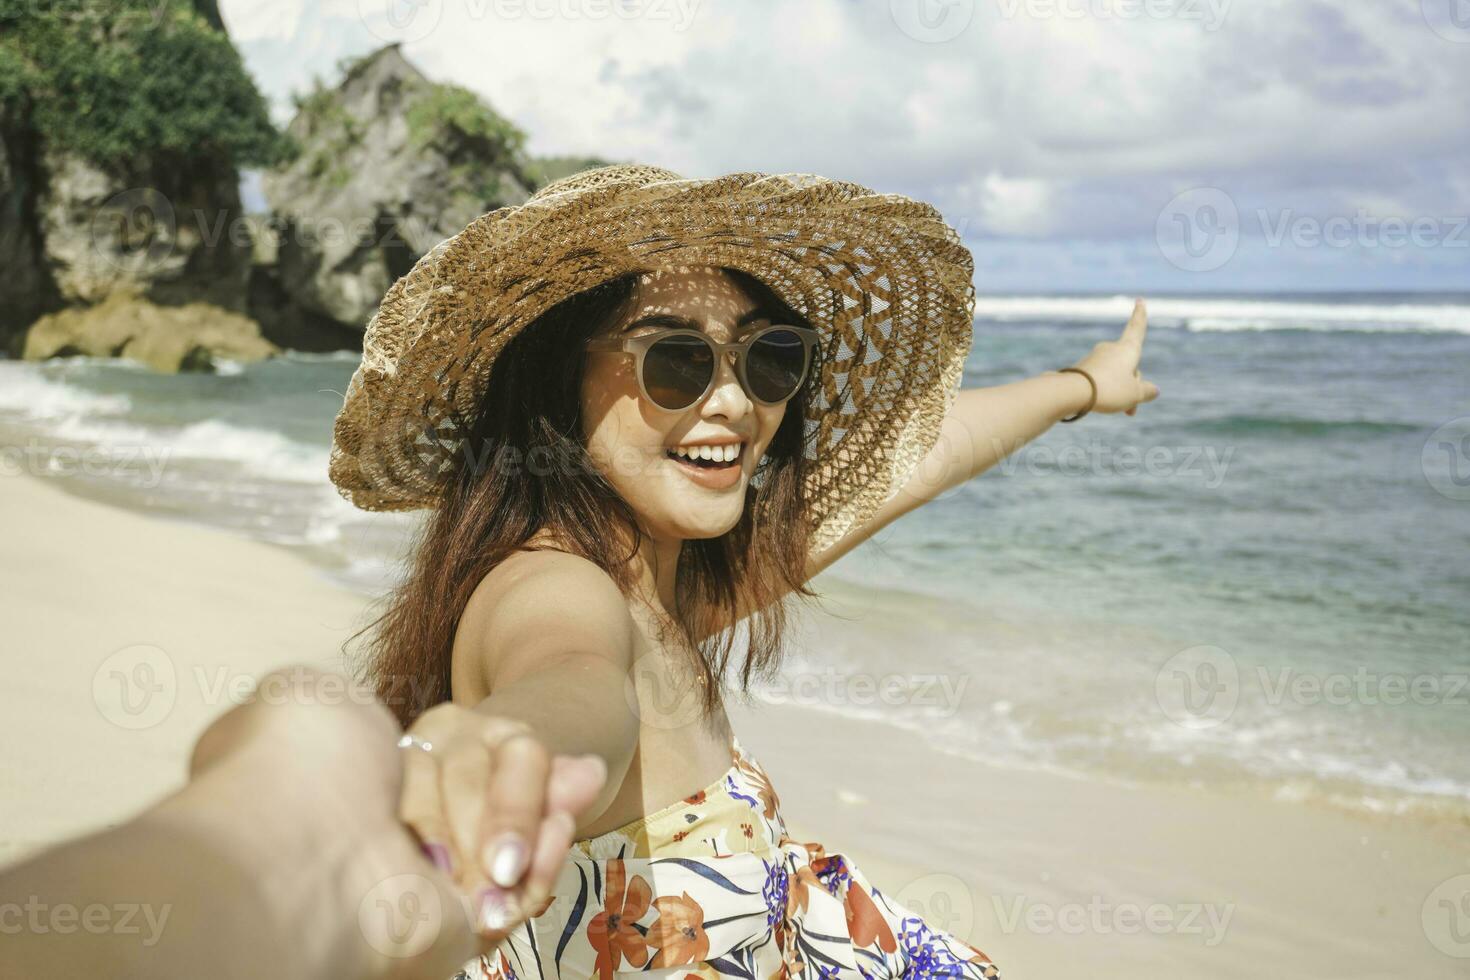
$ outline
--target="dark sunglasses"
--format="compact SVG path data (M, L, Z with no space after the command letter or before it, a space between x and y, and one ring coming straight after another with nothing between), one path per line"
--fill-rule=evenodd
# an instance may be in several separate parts
M818 332L813 328L776 324L759 329L743 340L721 344L702 331L685 328L674 328L627 337L606 338L587 342L587 350L630 353L636 357L636 375L644 398L661 409L680 411L700 402L712 389L716 374L716 358L732 351L736 353L735 373L748 397L760 405L775 406L786 402L800 389L810 368Z

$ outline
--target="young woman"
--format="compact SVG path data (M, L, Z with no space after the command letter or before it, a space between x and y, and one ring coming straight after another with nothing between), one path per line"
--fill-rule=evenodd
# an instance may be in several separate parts
M1119 341L1100 344L1076 366L1000 387L955 392L971 339L973 259L930 206L813 175L734 174L697 182L655 167L618 165L554 182L522 206L489 213L429 254L388 292L365 337L365 353L336 424L331 476L347 498L367 509L433 508L407 575L373 634L367 673L410 732L401 816L480 905L484 932L505 942L464 969L473 977L601 977L627 972L720 978L1000 975L986 955L886 897L844 855L788 836L774 787L724 716L724 686L775 675L789 602L814 597L807 581L894 519L974 476L1058 421L1093 411L1130 413L1158 393L1137 371L1146 324L1141 303ZM549 759L590 754L606 764L606 787L579 820L544 815Z

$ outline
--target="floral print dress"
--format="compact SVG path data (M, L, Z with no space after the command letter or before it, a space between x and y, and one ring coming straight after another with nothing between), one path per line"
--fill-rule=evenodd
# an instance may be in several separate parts
M942 977L963 980L995 980L1000 973L987 956L950 933L935 928L876 889L847 857L813 842L800 843L789 837L775 791L761 765L732 737L732 766L719 780L691 796L618 829L574 843L547 904L489 953L468 963L453 980L611 980L616 975L702 980L875 980Z

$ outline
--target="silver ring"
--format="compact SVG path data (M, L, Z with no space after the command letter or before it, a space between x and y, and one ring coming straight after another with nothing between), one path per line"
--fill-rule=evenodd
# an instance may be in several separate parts
M431 752L433 747L430 741L411 733L406 733L397 740L397 748L416 748L426 752Z

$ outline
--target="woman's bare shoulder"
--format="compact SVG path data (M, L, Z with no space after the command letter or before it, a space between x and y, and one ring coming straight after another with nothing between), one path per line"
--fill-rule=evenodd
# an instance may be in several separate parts
M538 531L535 535L496 564L479 582L467 602L466 615L472 612L489 613L508 598L526 599L519 592L534 592L539 595L554 594L557 587L565 585L596 585L592 591L605 594L610 589L622 596L611 576L597 564L575 553L552 535ZM535 583L535 589L527 589L527 583Z
M543 542L517 549L483 577L470 596L456 632L452 668L455 688L462 688L477 702L496 684L507 683L550 659L551 655L570 651L599 654L622 665L631 665L636 628L626 599L611 576L596 563Z

